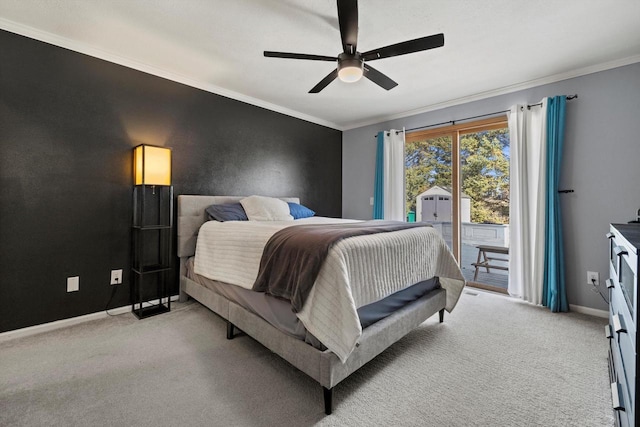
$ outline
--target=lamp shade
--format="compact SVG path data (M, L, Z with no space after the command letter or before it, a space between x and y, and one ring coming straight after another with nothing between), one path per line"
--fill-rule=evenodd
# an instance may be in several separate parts
M147 145L142 144L134 148L134 185L154 185L167 186L171 185L171 149L162 147Z

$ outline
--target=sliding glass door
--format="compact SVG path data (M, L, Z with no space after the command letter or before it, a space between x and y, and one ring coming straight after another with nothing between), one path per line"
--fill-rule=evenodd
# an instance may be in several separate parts
M506 292L508 281L509 215L509 142L506 117L481 121L406 134L405 167L407 220L429 222L441 233L458 261L469 284L498 291Z
M494 129L484 129L460 134L461 187L461 219L462 223L461 246L461 258L460 263L467 280L476 286L506 292L508 284L509 212L509 141L508 130L505 126Z

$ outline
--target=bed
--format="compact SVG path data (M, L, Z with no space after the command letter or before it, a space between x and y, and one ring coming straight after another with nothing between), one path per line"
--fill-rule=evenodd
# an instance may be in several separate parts
M261 253L265 238L274 233L269 230L306 223L302 220L290 221L286 224L251 221L228 223L209 222L204 210L210 205L236 203L244 197L183 195L178 197L177 214L178 233L177 252L180 259L180 300L192 297L227 321L227 339L233 338L236 327L318 382L323 388L325 414L331 414L333 406L333 390L336 385L434 314L439 312L439 321L443 322L444 312L454 309L464 285L464 278L445 243L433 230L422 227L410 230L349 238L339 242L330 251L304 305L297 313L293 313L288 301L251 291L247 284L255 280L256 272L245 263ZM390 261L391 267L382 262L354 261L353 252L361 255L368 245L380 245L387 238L393 245L402 240L417 241L424 249L423 234L427 234L434 249L410 251L412 255ZM390 298L411 293L418 295L397 309L365 324L361 319L367 317L364 311L374 306L374 313ZM215 245L222 245L217 253L232 254L223 262L206 264L215 251ZM237 246L224 247L225 242L232 242L243 234L246 239L258 239L258 243L241 243ZM308 223L332 223L331 219L311 218ZM403 262L413 262L417 268L394 265ZM299 198L281 198L287 202L299 203ZM394 284L403 280L412 286ZM416 263L413 258L430 261ZM288 309L277 308L284 304ZM355 273L358 268L365 273Z

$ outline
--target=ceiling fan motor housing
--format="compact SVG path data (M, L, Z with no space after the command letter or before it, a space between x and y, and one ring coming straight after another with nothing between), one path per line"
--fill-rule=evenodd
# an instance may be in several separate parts
M359 53L354 54L341 53L338 57L338 77L345 82L356 82L363 76L363 67L364 61Z

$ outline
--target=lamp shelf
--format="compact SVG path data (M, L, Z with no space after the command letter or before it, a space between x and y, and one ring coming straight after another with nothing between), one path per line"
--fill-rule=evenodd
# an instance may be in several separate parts
M146 274L159 273L172 270L170 266L160 265L147 265L140 268L133 267L132 269L134 273L139 274Z
M134 307L133 311L134 315L139 319L143 319L149 317L159 314L165 313L170 311L170 303L168 298L167 300L167 304L162 303L158 304L151 304L147 306L136 309Z
M143 226L135 225L132 228L136 230L157 230L170 229L172 225L147 225Z
M134 148L133 220L132 225L132 266L133 280L131 290L132 312L140 319L170 311L170 291L169 280L171 276L171 246L173 219L173 188L171 184L171 149L146 145L141 145Z

